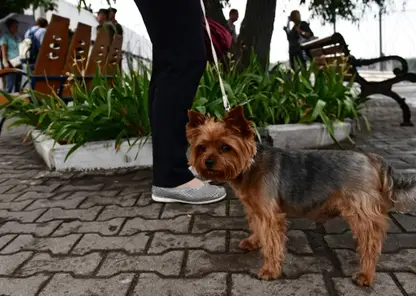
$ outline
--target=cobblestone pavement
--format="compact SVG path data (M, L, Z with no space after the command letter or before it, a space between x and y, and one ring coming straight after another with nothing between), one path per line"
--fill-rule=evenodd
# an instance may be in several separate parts
M240 203L230 194L226 200L215 204L200 206L153 203L150 198L151 174L150 170L79 173L59 173L47 171L30 144L22 144L22 130L14 130L1 135L0 143L0 295L15 296L126 296L246 296L277 295L281 296L332 295L358 296L363 295L416 295L416 217L410 215L392 214L389 232L378 267L377 280L372 288L358 288L351 283L349 276L359 265L354 249L354 243L345 223L337 219L320 225L301 219L292 220L290 225L288 249L283 279L265 283L255 278L262 263L258 252L245 253L238 249L238 241L247 235L247 225ZM373 120L373 135L358 134L355 148L382 154L397 168L408 173L415 173L416 155L416 128L398 128L400 114L394 104L389 108L372 106L371 117L385 120Z

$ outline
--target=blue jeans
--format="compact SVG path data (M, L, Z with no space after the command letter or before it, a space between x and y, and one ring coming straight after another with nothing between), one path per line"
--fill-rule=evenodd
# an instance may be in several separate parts
M6 75L6 84L5 91L9 93L20 92L22 76L21 74L11 73Z

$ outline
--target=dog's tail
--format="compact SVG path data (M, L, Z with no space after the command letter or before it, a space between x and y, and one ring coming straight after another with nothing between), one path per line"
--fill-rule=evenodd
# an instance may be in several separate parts
M381 191L383 195L389 198L394 204L392 209L390 209L394 211L405 212L412 207L414 208L416 204L416 178L409 176L405 176L401 174L396 171L389 165L385 159L380 156L375 154L369 153L368 155L370 159L375 165L378 170L380 175Z

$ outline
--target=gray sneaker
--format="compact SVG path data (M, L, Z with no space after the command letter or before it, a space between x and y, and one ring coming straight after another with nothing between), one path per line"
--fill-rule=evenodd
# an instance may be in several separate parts
M226 192L224 188L219 186L211 185L207 183L200 187L174 188L166 188L162 187L152 186L152 199L157 202L165 202L163 203L176 202L190 204L204 204L213 203L221 200L226 197Z

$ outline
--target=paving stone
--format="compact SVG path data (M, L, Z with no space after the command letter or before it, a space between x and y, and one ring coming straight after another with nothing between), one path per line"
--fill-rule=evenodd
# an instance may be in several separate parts
M388 274L382 273L377 273L377 276L371 287L366 288L364 287L359 287L352 282L351 278L334 278L333 281L337 292L339 296L377 296L381 295L396 296L401 296L403 295L393 280Z
M14 192L7 192L14 187L16 186L14 185L0 185L0 194L7 193L5 192L12 193Z
M287 235L288 237L287 245L287 249L292 252L300 254L313 254L312 250L305 234L305 233L299 230L290 230ZM240 241L248 237L250 233L243 231L231 231L230 238L231 236L230 243L230 252L241 253L245 253L246 251L239 248Z
M14 193L27 191L31 190L30 191L42 193L51 193L57 188L61 185L58 184L54 185L43 186L45 185L38 185L30 186L21 184L16 186L14 186L10 191L9 189L8 193Z
M226 216L226 202L219 202L218 203L199 205L195 205L175 203L170 203L166 204L165 208L162 215L162 218L174 218L172 217L188 214L207 214L213 216Z
M39 210L27 211L16 211L0 210L0 222L3 222L13 220L17 220L21 222L32 222L36 220L39 216L45 212L45 210L43 209L37 209Z
M0 202L0 210L21 211L22 210L29 205L32 201L28 200L25 201L15 202Z
M213 272L246 272L248 271L255 276L263 264L263 259L259 252L255 251L242 254L210 254L204 251L198 250L190 250L186 267L186 276L198 276ZM286 276L293 277L306 273L316 273L324 271L331 272L333 268L330 262L327 258L315 256L301 256L288 253L285 258L285 263L283 267L283 271Z
M143 252L149 239L149 235L146 233L140 233L130 236L108 237L103 237L97 234L86 234L77 245L72 252L72 253L81 255L91 251L102 250L124 250L130 253L138 253Z
M164 295L175 296L227 296L226 277L226 273L217 273L208 275L202 278L192 279L167 279L161 278L157 275L153 274L141 274L132 296L140 296L149 295L160 296Z
M68 192L87 191L100 191L104 186L104 184L96 184L80 185L76 185L68 184L70 185L65 185L60 188L56 191L59 192Z
M123 222L126 218L115 218L110 220L105 221L93 222L78 221L66 222L62 223L54 233L53 236L60 236L69 234L74 233L97 233L103 235L115 235L120 229Z
M57 200L39 199L34 201L26 210L30 210L42 208L42 209L47 208L53 208L72 209L76 209L77 207L84 199L83 197L74 197L76 198L69 199L69 198L62 200Z
M52 197L56 195L57 194L51 193L41 193L29 191L22 194L23 193L18 193L19 197L14 200L17 201L21 201L32 200L43 199L47 199ZM67 193L64 195L66 196L69 194Z
M69 194L68 199L70 199L80 197L86 198L89 197L99 197L106 198L111 197L115 197L121 192L118 190L103 190L99 191L82 191L70 192L66 193Z
M137 194L141 194L145 192L150 192L151 188L151 183L144 185L140 187L134 186L130 186L122 188L123 189L120 193L120 195L126 194L130 194L134 193ZM136 186L135 182L134 183Z
M208 251L215 252L225 252L226 236L226 231L213 231L205 234L194 235L186 234L173 234L166 232L159 232L155 233L148 253L161 253L171 249L192 248L202 248Z
M66 220L71 219L77 219L83 221L91 221L95 219L102 208L102 206L97 206L92 208L84 209L77 209L67 210L59 208L51 208L46 211L44 215L41 216L38 220L38 222L43 222L58 219Z
M133 206L136 202L138 198L138 194L130 194L128 195L120 195L116 197L112 197L92 196L88 197L81 205L80 208L88 208L97 205L118 205L124 207L129 207Z
M134 276L133 274L121 274L110 278L102 279L94 278L96 279L77 279L68 274L55 274L52 279L38 296L64 295L67 296L107 296L126 295Z
M123 180L122 182L116 181L106 185L105 189L108 190L123 190L124 195L125 194L142 192L151 190L151 180L145 180L138 182L137 181L133 182L133 180Z
M11 234L8 234L4 235L0 235L0 250L16 237L18 235Z
M171 251L161 255L140 255L130 256L123 253L116 252L112 252L108 254L98 272L98 276L107 276L119 273L120 272L157 272L165 276L178 276L180 272L183 255L183 251Z
M16 193L12 194L0 194L0 202L3 203L8 203L13 201L18 198L18 197L22 195L19 193Z
M54 254L67 254L75 243L79 239L81 235L74 234L63 237L53 238L37 238L30 234L23 234L25 235L20 235L12 242L0 252L2 254L8 254L13 253L24 250L27 251L49 251Z
M229 200L229 216L236 217L245 217L245 214L244 207L240 201L238 200Z
M248 225L246 219L242 217L213 217L206 215L199 215L195 216L195 220L192 231L194 233L204 233L213 230L223 229L230 230L243 230L248 229Z
M348 223L343 219L339 217L337 217L324 223L324 227L327 233L342 233L349 230L350 229ZM389 227L388 232L391 233L400 233L402 232L400 228L391 220L389 222Z
M140 196L137 202L137 205L142 206L149 205L147 204L153 203L153 201L151 197L151 192L144 192L140 193Z
M2 186L9 185L27 185L32 186L39 185L43 185L44 181L42 180L31 180L25 179L27 180L13 179L1 179L1 181L0 181Z
M138 216L144 218L154 219L158 218L162 205L163 204L158 204L154 203L156 204L151 204L147 206L141 207L128 207L110 206L106 206L104 210L97 219L98 221L107 220L118 217L136 217Z
M17 273L19 275L26 276L41 272L70 272L76 275L89 275L95 270L102 259L102 256L98 253L93 253L86 255L82 256L60 257L53 257L46 253L38 253L24 265L21 267Z
M416 294L416 275L412 273L396 273L395 275L403 288L409 296L415 296Z
M25 180L30 179L36 175L37 173L37 171L33 170L27 170L21 171L23 170L17 171L18 170L13 170L13 172L3 173L0 174L2 178L7 179L20 179ZM6 152L10 154L10 150Z
M395 234L391 234L387 235L386 239L383 246L383 252L395 252L401 249L412 248L416 248L416 238L415 234L405 233L397 233ZM345 249L349 249L356 250L356 244L350 231L347 232L342 234L334 235L326 235L325 238L326 241L331 248Z
M19 266L21 264L31 256L33 254L30 252L21 252L11 255L0 255L0 275L11 275Z
M42 284L50 277L42 274L38 274L28 278L0 278L0 285L1 289L0 291L0 295L11 296L34 296L37 292Z
M395 254L381 254L377 267L377 271L389 271L412 272L416 272L416 250L412 249L406 249L399 252ZM338 258L341 263L342 271L343 269L344 274L348 276L359 270L359 259L358 254L350 250L335 250Z
M250 296L254 295L269 296L320 296L329 296L329 294L325 287L325 283L322 275L314 274L303 275L296 279L280 279L273 281L261 281L248 275L242 274L232 274L232 287L231 296Z
M130 235L138 232L145 231L165 231L163 230L170 231L176 233L183 233L188 231L189 226L191 218L190 216L179 216L172 219L155 219L149 220L140 218L136 218L128 220L121 231L119 235Z
M411 232L416 232L416 216L397 214L393 214L394 219L398 222L400 223L400 224L406 231Z
M47 236L51 234L62 221L53 221L42 223L30 223L24 224L19 222L13 221L9 221L11 222L7 222L0 227L0 234L16 233L17 234L32 234L36 236Z
M290 220L289 218L289 223L288 227L289 229L298 230L312 230L316 229L316 224L314 221L304 218L291 218Z

